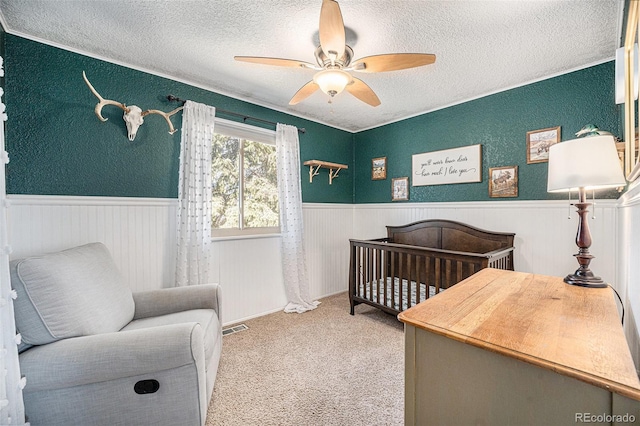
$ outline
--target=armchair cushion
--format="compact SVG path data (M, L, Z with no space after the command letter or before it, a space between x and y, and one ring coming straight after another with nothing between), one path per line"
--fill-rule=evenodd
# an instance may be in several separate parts
M24 391L29 393L57 389L72 388L94 383L102 383L118 379L141 375L151 375L161 371L177 368L197 362L204 363L203 342L203 329L197 322L171 324L142 330L108 333L62 340L51 344L34 347L20 355L21 370L28 373L28 386Z
M219 344L218 340L221 339L221 325L217 315L209 309L194 309L175 313L135 320L130 323L121 330L123 332L144 329L150 330L157 327L162 327L174 324L191 323L198 323L203 328L204 334L204 339L203 341L206 360L211 359L214 352L214 348Z
M100 243L92 243L55 253L18 260L11 262L11 283L19 296L14 303L15 307L16 327L22 336L23 343L30 345L42 345L66 338L91 335L118 331L132 320L135 308L132 293L125 283L106 247Z

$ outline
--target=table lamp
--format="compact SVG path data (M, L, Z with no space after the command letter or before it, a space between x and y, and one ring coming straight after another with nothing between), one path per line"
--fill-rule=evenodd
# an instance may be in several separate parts
M555 144L549 148L548 177L548 192L552 193L572 191L578 191L578 201L575 205L578 213L578 227L576 241L579 251L575 255L580 267L572 274L567 275L564 279L566 283L579 286L597 288L608 286L601 278L594 275L588 266L593 258L589 251L592 241L587 219L588 207L593 203L587 203L586 196L586 191L599 189L621 187L626 185L613 136L608 135L575 139Z

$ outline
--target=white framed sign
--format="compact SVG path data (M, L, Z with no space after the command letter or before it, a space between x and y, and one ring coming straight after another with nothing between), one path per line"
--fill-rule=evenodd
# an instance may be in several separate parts
M412 155L412 186L417 186L447 184L475 182L481 182L482 178L481 144L462 147Z

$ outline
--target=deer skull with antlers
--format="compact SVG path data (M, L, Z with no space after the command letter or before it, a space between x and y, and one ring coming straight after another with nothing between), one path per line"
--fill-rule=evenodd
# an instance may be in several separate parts
M103 122L107 121L107 118L104 118L101 113L102 109L105 105L113 105L121 108L124 112L123 118L126 124L129 140L133 141L140 125L142 125L144 121L144 117L150 114L157 114L164 117L169 127L169 134L173 134L177 131L170 120L170 117L179 111L183 109L183 107L179 107L168 113L158 110L153 109L142 111L142 109L135 105L127 106L124 104L113 100L105 99L98 93L88 80L84 71L83 72L83 77L87 85L91 91L99 100L95 107L95 113L99 119Z

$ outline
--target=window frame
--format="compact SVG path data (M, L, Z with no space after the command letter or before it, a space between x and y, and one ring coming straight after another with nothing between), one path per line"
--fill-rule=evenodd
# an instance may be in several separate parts
M215 118L214 133L236 138L240 139L242 144L239 150L239 170L240 186L238 190L238 198L240 216L239 221L240 228L211 228L211 240L237 239L248 238L257 238L273 236L279 236L281 232L280 224L278 218L278 227L244 228L244 143L241 141L248 140L274 146L276 145L276 134L275 130L267 129L225 119Z

